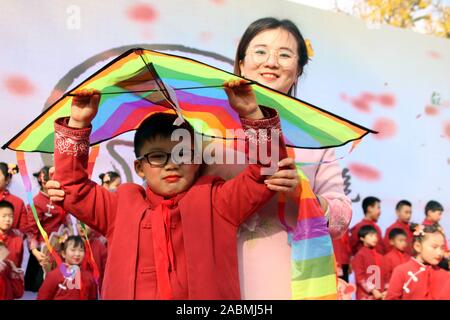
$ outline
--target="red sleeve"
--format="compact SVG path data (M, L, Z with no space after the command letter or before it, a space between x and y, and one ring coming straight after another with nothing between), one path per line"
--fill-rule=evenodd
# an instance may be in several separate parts
M55 297L57 291L59 282L58 275L56 272L61 272L57 269L56 269L46 275L45 279L38 292L37 299L38 300L53 300Z
M28 204L27 209L28 209L27 220L27 230L26 230L28 245L31 250L38 247L39 245L39 230L35 221L33 213L30 206ZM33 199L35 208L38 216L39 221L43 221L43 214L42 210L41 205L38 198L35 196Z
M389 255L385 255L387 256L383 256L382 265L382 271L383 281L385 285L385 289L386 288L389 286L389 282L392 275L393 267L392 261Z
M21 268L23 257L23 239L21 235L16 235L12 240L12 241L8 243L8 248L9 252L8 259L12 261L17 268Z
M261 174L261 170L264 166L260 164L259 157L256 164L249 164L244 171L234 178L214 185L213 194L213 206L222 217L237 227L253 213L267 202L275 193L267 188L264 182L266 176ZM278 114L275 110L268 108L263 108L263 112L269 117L259 120L240 119L244 129L252 129L256 130L261 129L280 129L280 120ZM257 148L263 143L267 144L268 155L271 151L271 142L270 138L263 138L258 134L255 139L247 138L247 151L249 147ZM278 159L274 159L278 162L280 158L286 157L287 153L280 133L280 139L276 145L280 147Z
M371 293L376 286L369 281L367 281L370 274L367 273L367 265L365 256L361 252L356 255L352 261L352 268L355 274L355 278L356 282L367 294L371 294Z
M55 165L55 173L54 180L60 182L62 188L65 192L65 198L63 202L64 209L88 225L104 234L108 233L110 227L113 227L117 208L117 193L108 191L89 179L87 169L88 165L89 139L91 128L77 129L68 127L67 122L68 118L60 118L55 121L55 149L54 153Z
M386 253L388 253L391 249L390 239L389 238L389 234L392 229L392 228L388 227L390 228L386 229L385 235L384 238L384 248Z
M13 299L19 299L23 296L24 292L24 275L23 271L19 273L12 271L11 273L10 280L11 290L12 288Z
M401 270L398 269L400 268L395 268L393 271L389 284L388 290L386 295L385 300L401 300L403 295L403 286L405 282L403 278L403 274Z
M352 255L356 255L358 246L359 244L358 232L360 227L359 228L359 224L357 224L351 229L350 242L350 246Z
M98 295L97 284L96 284L94 279L92 275L90 277L90 281L89 290L87 298L89 300L96 300L98 299Z

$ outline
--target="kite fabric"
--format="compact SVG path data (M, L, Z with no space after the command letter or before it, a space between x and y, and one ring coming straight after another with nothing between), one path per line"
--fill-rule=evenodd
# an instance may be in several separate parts
M143 120L157 112L177 113L180 121L187 120L197 132L207 136L228 139L227 130L241 129L239 116L230 106L223 88L224 81L242 79L236 75L188 58L138 48L127 51L110 62L79 85L66 93L57 101L2 147L17 151L20 156L19 163L24 166L23 152L39 152L52 153L54 146L54 122L57 118L69 116L73 96L81 89L97 89L101 94L98 113L92 123L92 132L89 140L93 146L129 131L135 130ZM279 200L278 217L288 233L291 249L291 290L293 299L337 299L337 280L334 253L325 215L316 196L313 191L307 178L300 168L302 163L296 163L300 182L298 198L298 215L296 228L291 228L286 224L284 215L285 195L280 195ZM286 95L254 82L250 82L256 95L258 104L276 109L280 116L283 135L290 156L295 158L293 148L321 149L341 146L353 141L353 149L366 134L375 132L310 104ZM88 168L92 170L99 149L93 149ZM23 176L27 194L29 181ZM29 194L28 199L31 205L33 200Z
M93 128L90 139L91 146L137 128L144 119L157 112L175 112L189 122L197 132L209 136L225 138L227 129L241 129L238 114L230 107L226 94L223 89L223 82L227 80L243 79L233 74L188 58L142 49L132 49L117 57L76 87L66 93L2 147L17 151L53 153L54 135L53 123L58 117L70 116L70 108L73 96L78 91L84 89L95 89L101 92L99 111L92 123ZM286 95L259 84L251 82L256 95L258 104L276 109L280 116L282 129L287 146L302 148L317 149L336 147L360 139L369 133L375 132L305 102Z

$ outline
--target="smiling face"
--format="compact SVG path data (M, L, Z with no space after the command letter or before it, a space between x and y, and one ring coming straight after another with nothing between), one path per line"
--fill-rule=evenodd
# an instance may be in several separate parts
M423 241L414 241L414 250L418 253L417 258L423 262L427 263L431 265L438 265L442 258L444 254L445 250L445 239L443 235L439 232L429 233L425 235Z
M135 160L135 168L136 172L140 177L145 179L150 189L155 193L166 198L174 196L189 189L194 183L198 175L200 164L176 164L170 158L167 163L161 167L152 166L145 158L140 160ZM141 155L158 152L170 153L175 145L179 143L178 141L172 141L168 138L158 137L145 142L142 147L140 153Z
M301 72L298 66L298 59L297 55L298 49L298 44L294 36L289 32L281 28L260 31L250 42L247 49L245 57L240 63L240 73L248 79L256 81L271 88L287 94L290 89L296 82Z
M62 253L63 258L64 258L66 263L70 265L79 265L81 264L83 260L85 255L85 251L84 247L80 245L76 246L75 246L73 241L69 241L66 248Z

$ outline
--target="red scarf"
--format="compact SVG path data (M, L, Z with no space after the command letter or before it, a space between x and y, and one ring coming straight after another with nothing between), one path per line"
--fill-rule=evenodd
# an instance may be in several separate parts
M170 280L170 272L175 270L173 246L171 236L171 218L170 209L177 205L178 201L183 197L185 193L181 193L170 199L165 199L162 197L153 193L148 187L147 190L147 195L148 199L152 205L153 211L151 215L152 231L154 254L156 273L157 283L159 298L164 300L173 299L173 295Z

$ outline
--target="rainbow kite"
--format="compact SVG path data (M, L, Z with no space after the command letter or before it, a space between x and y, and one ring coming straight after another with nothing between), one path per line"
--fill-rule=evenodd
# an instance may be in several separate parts
M241 128L238 115L229 105L223 86L224 80L241 79L238 76L191 59L142 49L132 49L120 55L80 84L65 94L2 147L18 151L53 153L54 135L53 122L60 117L69 116L71 103L74 94L81 89L97 89L102 93L98 114L92 124L93 128L90 139L92 146L128 131L135 130L144 119L156 112L178 112L201 134L225 138L225 130ZM372 131L305 102L283 94L262 85L254 83L253 87L259 104L275 108L280 114L282 128L287 146L316 149L335 147L360 139ZM171 92L176 91L176 98Z
M228 72L188 58L138 48L127 51L110 62L76 87L65 94L2 147L21 152L41 152L52 153L54 149L54 122L57 118L69 116L73 95L82 89L96 89L102 93L98 113L92 123L92 130L90 138L91 145L95 145L137 128L142 121L154 113L159 112L177 113L180 117L185 119L201 134L218 138L228 138L225 133L227 129L241 129L239 117L230 106L223 88L223 81L242 79ZM284 196L280 196L278 216L288 232L292 251L292 299L337 299L337 281L333 249L324 213L306 177L298 166L300 181L298 222L294 229L288 228L284 218ZM255 92L258 104L276 109L279 113L285 142L288 147L315 149L338 147L353 141L353 148L366 134L375 132L303 101L283 94L257 83L250 82ZM91 171L99 149L91 152L92 160L89 165ZM19 152L21 165L24 166L23 155ZM293 157L293 150L289 148L289 155Z

